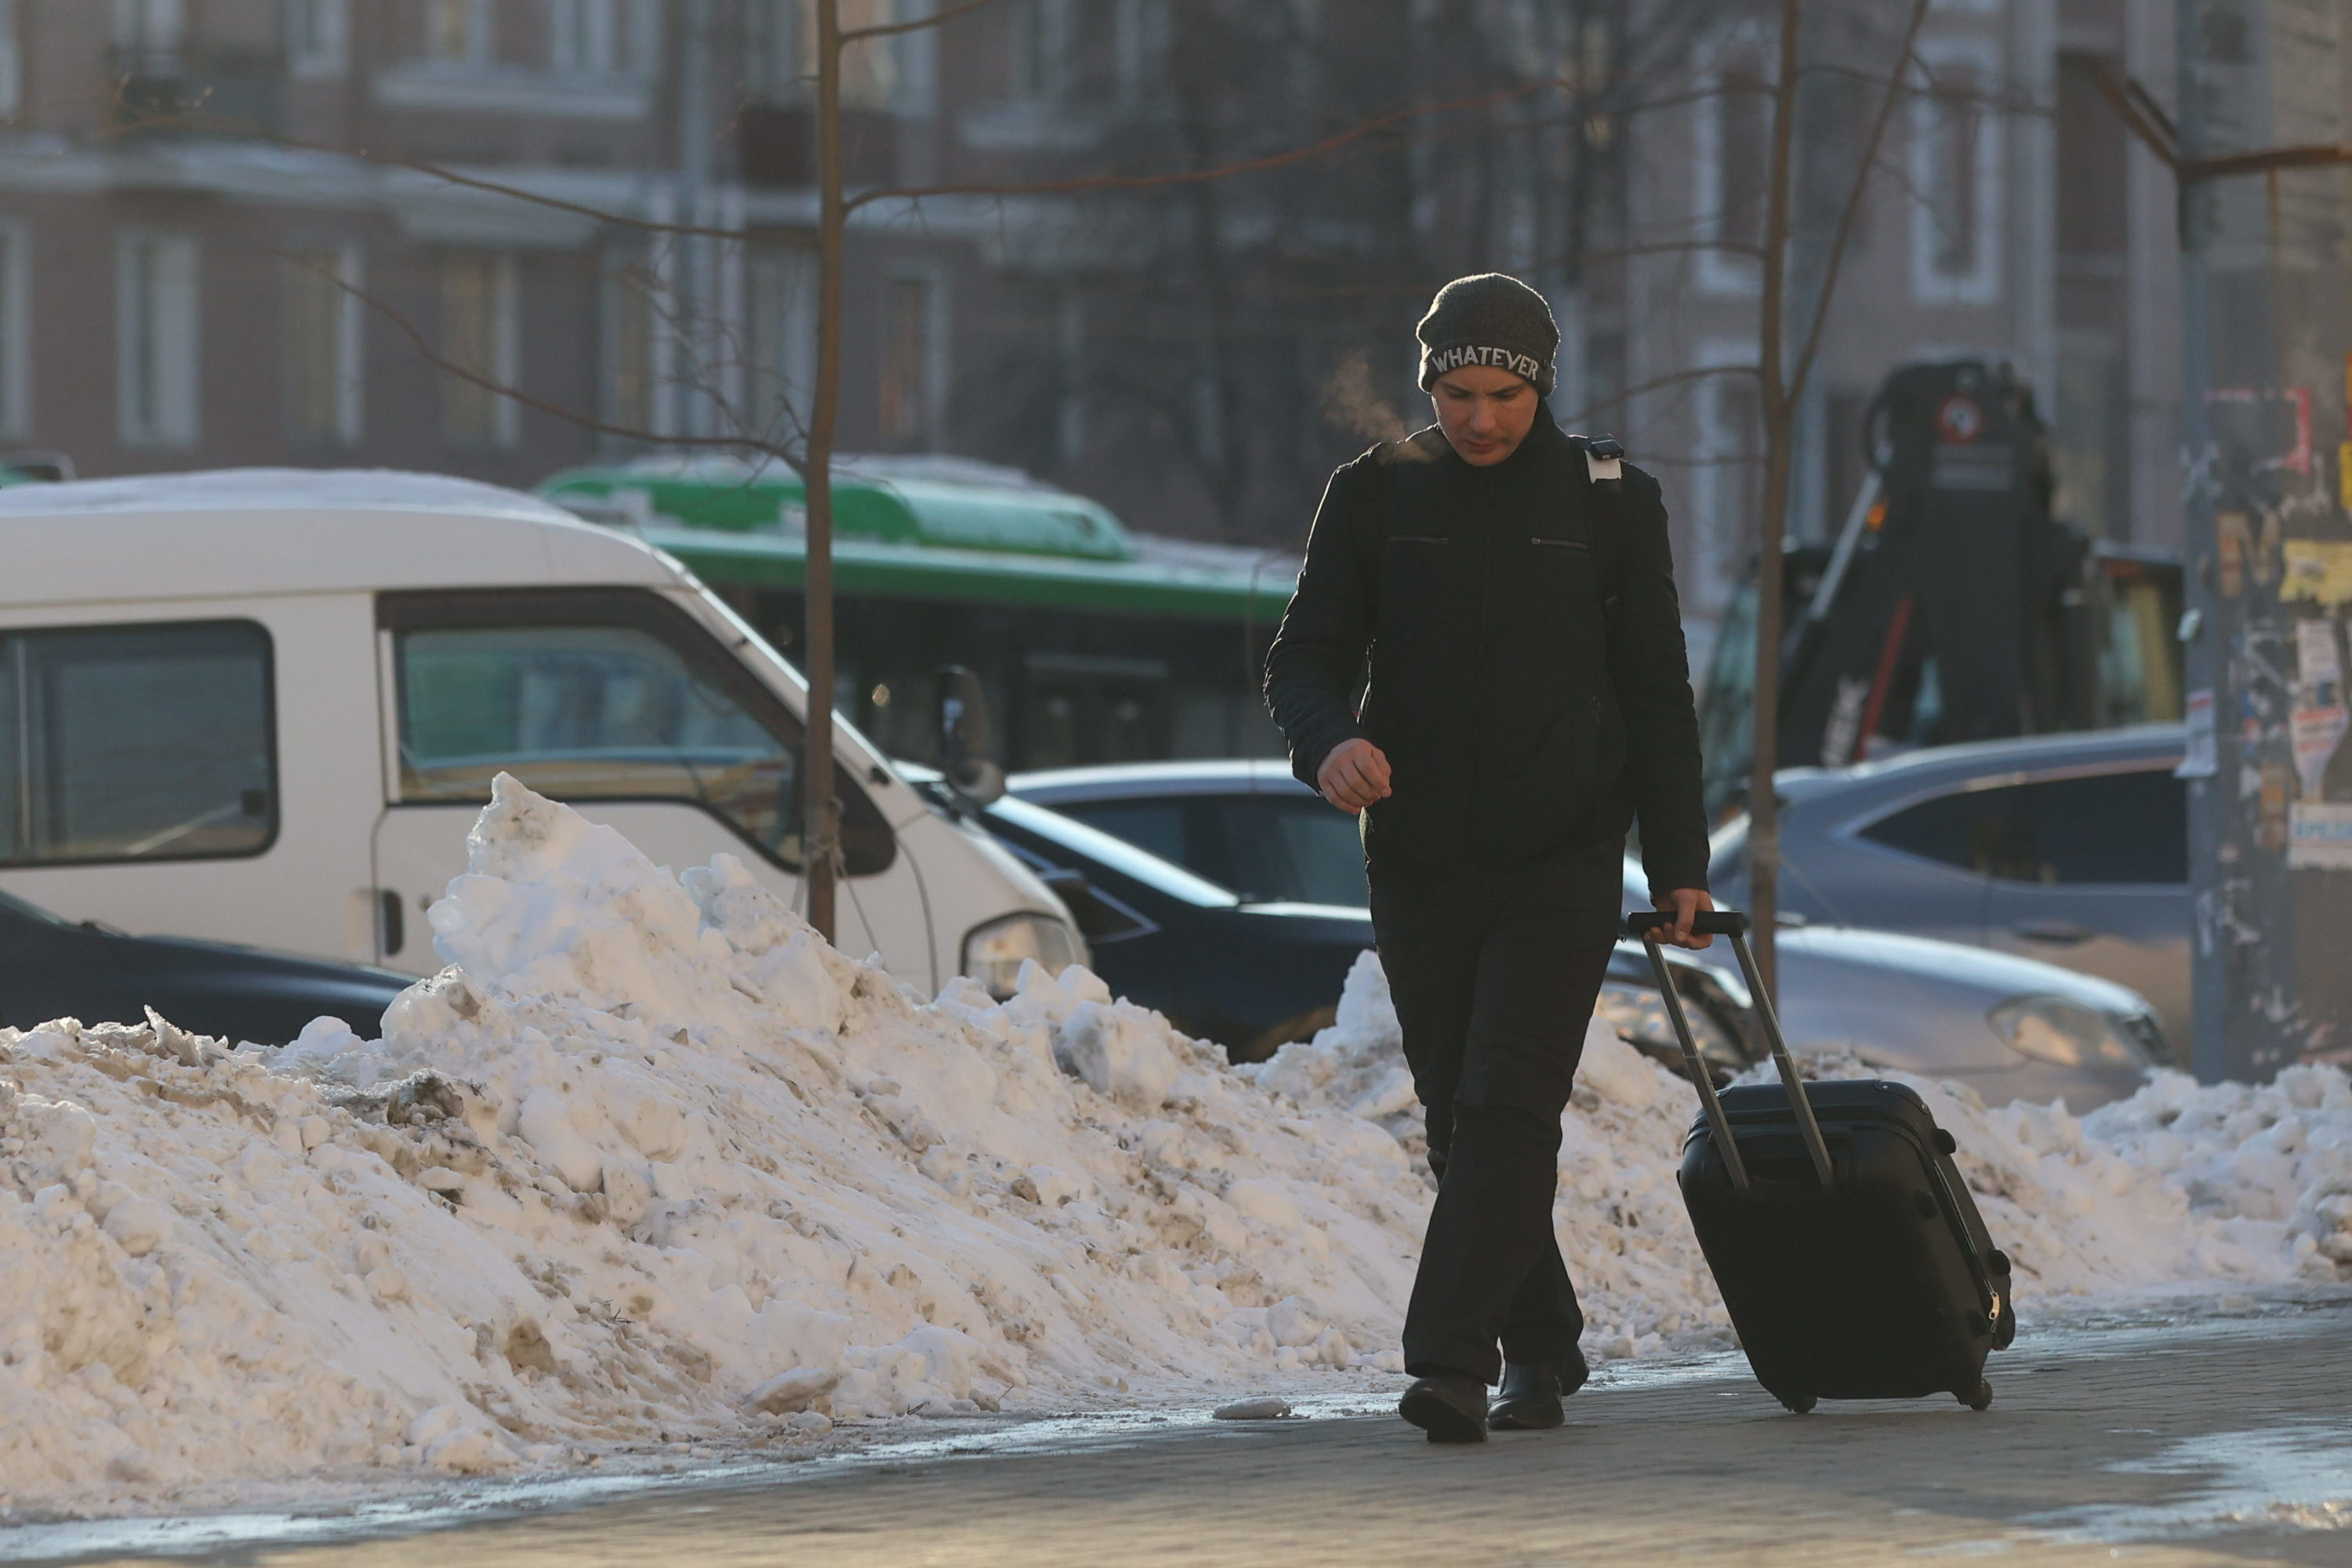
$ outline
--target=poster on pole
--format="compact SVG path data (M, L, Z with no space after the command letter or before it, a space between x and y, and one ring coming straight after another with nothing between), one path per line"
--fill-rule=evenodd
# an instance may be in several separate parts
M2297 802L2290 807L2287 863L2291 869L2352 870L2352 804L2312 802Z

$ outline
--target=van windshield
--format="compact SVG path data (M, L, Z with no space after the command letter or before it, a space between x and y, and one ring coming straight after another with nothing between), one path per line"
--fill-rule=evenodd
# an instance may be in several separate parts
M397 628L402 799L408 803L487 800L492 778L503 771L555 800L688 801L715 813L772 858L793 870L803 863L799 777L801 722L691 626L669 626L655 615L624 614L606 618L551 596L532 606L463 605L478 614L435 616L471 624L413 625ZM889 865L896 844L887 826L862 791L837 773L847 871L869 875Z

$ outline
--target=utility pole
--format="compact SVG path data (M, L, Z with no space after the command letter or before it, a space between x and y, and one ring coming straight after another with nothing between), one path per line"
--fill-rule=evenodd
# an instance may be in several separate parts
M2352 967L2342 957L2352 923L2352 758L2345 755L2344 608L2352 599L2352 435L2347 396L2352 349L2352 209L2342 165L2352 161L2342 7L2333 0L2180 0L2179 141L2185 325L2188 742L2195 1070L2200 1079L2263 1079L2304 1058L2341 1058L2352 1041Z

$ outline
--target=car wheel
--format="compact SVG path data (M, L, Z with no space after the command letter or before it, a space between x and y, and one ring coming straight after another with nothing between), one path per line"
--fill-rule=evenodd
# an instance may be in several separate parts
M1233 1053L1232 1059L1237 1062L1255 1062L1267 1059L1285 1044L1309 1039L1320 1030L1336 1022L1337 1006L1333 1004L1303 1014L1268 1028L1251 1040L1243 1050Z

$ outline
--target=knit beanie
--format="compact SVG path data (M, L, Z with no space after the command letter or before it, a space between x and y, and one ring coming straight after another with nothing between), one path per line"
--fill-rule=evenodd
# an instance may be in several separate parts
M1538 292L1514 278L1497 272L1458 278L1440 289L1415 331L1423 348L1418 384L1425 391L1440 376L1465 366L1489 366L1517 374L1547 397L1553 389L1555 356L1561 338L1549 304Z

